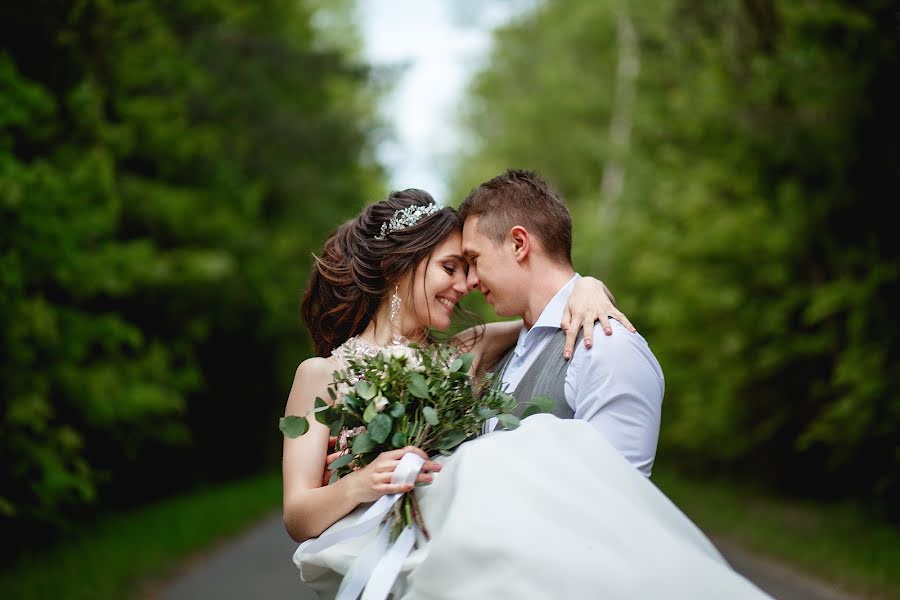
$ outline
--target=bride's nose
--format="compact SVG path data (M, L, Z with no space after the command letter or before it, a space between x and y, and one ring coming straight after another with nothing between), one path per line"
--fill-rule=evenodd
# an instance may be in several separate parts
M467 276L463 275L462 277L455 277L452 288L455 291L461 294L465 294L469 291L467 283Z

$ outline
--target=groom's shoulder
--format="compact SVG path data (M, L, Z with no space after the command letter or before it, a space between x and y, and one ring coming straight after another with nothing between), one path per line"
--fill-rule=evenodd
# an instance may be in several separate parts
M597 377L648 383L652 382L652 389L661 392L664 388L664 376L661 366L644 338L638 333L633 333L611 318L609 322L613 332L608 337L599 323L595 325L593 344L590 349L585 349L582 342L578 343L573 358L575 368L574 381L592 380Z
M645 338L639 333L630 331L623 325L611 317L608 322L612 330L612 335L606 335L603 328L603 323L599 321L595 323L592 348L587 350L580 341L576 348L576 353L583 353L583 357L591 362L603 361L622 357L634 353L646 356L652 356L652 352Z
M608 318L608 324L612 330L612 334L607 336L604 330L604 323L600 321L595 322L594 329L593 344L595 347L599 345L615 348L637 345L647 345L646 341L639 333L630 331L618 321L612 318Z

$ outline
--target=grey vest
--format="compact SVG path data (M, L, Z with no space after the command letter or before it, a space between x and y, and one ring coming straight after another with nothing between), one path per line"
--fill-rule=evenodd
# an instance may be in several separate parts
M518 406L512 413L520 417L533 397L544 395L554 399L555 406L552 414L563 419L573 419L574 412L567 402L565 396L565 384L566 372L572 360L564 360L563 353L566 336L565 332L561 330L554 334L520 381L516 389L511 392L517 398ZM514 347L504 357L493 370L502 376L514 352ZM583 333L578 334L576 345L582 341ZM496 429L502 429L502 425L498 423Z

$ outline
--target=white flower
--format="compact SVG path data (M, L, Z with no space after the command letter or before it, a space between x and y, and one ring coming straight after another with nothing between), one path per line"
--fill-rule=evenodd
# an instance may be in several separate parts
M415 349L404 345L394 345L381 350L387 359L391 358L402 359L407 367L416 371L423 371L424 369L420 355Z
M339 402L341 398L346 395L352 395L353 391L351 387L345 383L339 383L337 387L337 394Z
M375 408L377 412L382 412L388 404L388 399L383 396L379 395L374 400L375 404Z
M336 449L339 451L343 451L349 448L354 437L359 434L367 430L363 425L352 429L343 429L339 436Z

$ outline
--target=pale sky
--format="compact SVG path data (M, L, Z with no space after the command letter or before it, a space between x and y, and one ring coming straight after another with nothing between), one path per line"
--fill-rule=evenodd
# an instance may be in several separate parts
M393 140L378 147L379 159L387 167L391 189L421 188L431 193L439 203L447 203L445 156L454 154L460 141L456 123L456 107L470 78L487 57L491 29L509 19L516 2L497 0L358 0L357 12L364 43L364 57L374 65L406 64L392 93L385 100L380 112L393 131Z

